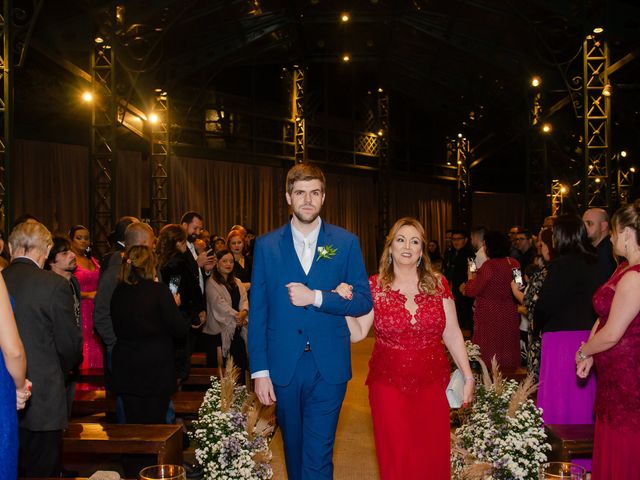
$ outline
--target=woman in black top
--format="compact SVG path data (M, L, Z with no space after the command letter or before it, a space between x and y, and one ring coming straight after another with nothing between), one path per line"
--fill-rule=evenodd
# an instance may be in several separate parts
M242 282L247 290L249 290L250 286L252 270L252 258L248 255L245 254L245 243L243 231L236 229L232 229L227 236L227 249L232 253L234 260L233 272L234 276Z
M175 300L166 284L156 282L156 257L152 250L145 246L131 246L125 252L116 288L111 299L111 316L117 340L113 353L113 390L122 397L127 423L152 424L165 423L170 397L177 389L176 372L174 361L174 341L183 339L188 332L189 324L178 310Z
M578 380L575 373L575 352L588 337L596 318L592 305L592 297L597 288L604 282L594 249L588 239L582 219L573 215L563 215L558 217L553 227L552 241L555 257L549 262L547 275L540 289L534 312L534 323L536 331L542 333L540 369L540 384L537 402L538 406L543 408L544 423L559 424L593 424L593 404L595 397L595 383L592 379L586 383Z

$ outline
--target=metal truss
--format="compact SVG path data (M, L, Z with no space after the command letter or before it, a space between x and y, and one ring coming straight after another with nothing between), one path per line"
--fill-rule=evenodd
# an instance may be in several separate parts
M169 130L170 120L169 100L166 92L157 90L152 109L152 114L156 117L151 119L151 149L152 161L151 174L152 178L151 207L151 225L158 231L168 223L168 181L170 146L170 134Z
M614 170L615 182L612 191L612 210L629 202L630 198L629 199L634 182L634 178L636 171L635 167L626 165L624 163L624 153L619 152L613 155L614 165Z
M602 93L608 84L609 52L606 42L595 35L588 35L584 41L583 50L583 75L584 133L583 137L584 145L584 198L583 209L597 207L608 209L611 205L610 174L610 123L611 109L610 98Z
M457 207L458 227L467 230L470 228L471 213L470 192L471 185L470 172L470 165L472 161L472 154L469 140L463 137L452 140L447 144L447 155L448 163L455 163L457 166L456 182L457 186Z
M564 197L567 192L566 187L562 185L558 179L553 179L551 183L551 215L555 216L563 213L563 203Z
M4 226L5 232L8 232L9 222L9 215L8 174L11 158L12 130L13 123L12 119L13 109L13 83L12 56L11 26L10 18L13 1L5 0L3 4L2 16L0 23L3 45L0 61L0 73L3 82L2 95L0 99L0 120L4 127L0 139L0 225Z
M91 209L90 221L95 249L103 253L108 247L108 238L113 224L115 192L116 132L117 113L115 89L115 74L114 51L108 43L95 43L91 63L92 86L94 94L92 113L91 136Z
M541 94L538 90L533 96L529 122L529 127L527 131L527 140L526 185L525 196L526 200L525 215L525 224L531 226L541 225L543 220L542 216L546 208L549 179L546 140L539 129L542 111L541 102Z
M390 157L389 153L390 131L389 102L389 95L385 92L379 92L377 103L378 117L379 126L377 144L377 151L379 160L378 179L379 190L378 194L379 236L379 241L383 243L390 226L389 215L390 193Z
M292 72L292 79L293 83L292 88L292 117L294 121L294 144L295 142L294 158L296 163L303 163L307 160L306 149L305 120L304 102L305 74L304 69L296 66Z

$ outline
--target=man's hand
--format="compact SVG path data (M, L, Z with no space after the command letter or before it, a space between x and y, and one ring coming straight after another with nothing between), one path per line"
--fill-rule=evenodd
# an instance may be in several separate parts
M315 300L315 295L314 291L310 290L307 286L301 283L291 282L286 285L291 303L295 306L303 307L308 305L312 305Z
M215 267L217 263L217 257L212 252L211 255L207 257L207 262L204 266L203 269L204 267L205 272L209 272L213 270Z
M203 268L208 264L210 263L211 259L212 258L207 255L207 252L202 252L197 256L196 261L199 268Z
M272 382L269 377L255 378L255 386L254 390L259 400L262 404L267 406L272 404L276 402L276 398Z
M199 323L191 326L193 329L197 329L201 327L206 321L206 311L200 311L198 315L199 319Z

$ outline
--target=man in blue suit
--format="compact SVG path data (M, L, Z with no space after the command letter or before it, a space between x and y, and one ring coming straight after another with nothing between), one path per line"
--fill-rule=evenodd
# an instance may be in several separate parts
M290 480L308 480L331 479L333 475L333 447L339 414L348 381L351 377L350 338L345 316L361 316L372 309L372 299L357 237L341 228L324 223L319 216L325 197L325 179L321 169L309 164L297 164L288 172L286 199L293 213L291 222L257 239L255 245L250 305L248 345L252 377L255 381L255 391L262 404L276 403L276 414L283 434L287 471ZM353 286L351 298L345 299L333 291L342 281Z

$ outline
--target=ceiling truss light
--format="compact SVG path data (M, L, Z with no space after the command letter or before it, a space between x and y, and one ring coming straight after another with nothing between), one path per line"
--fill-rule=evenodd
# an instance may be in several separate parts
M538 87L541 85L542 81L541 77L537 76L533 76L531 80L531 86L534 87Z
M593 33L598 34L600 34L604 32L604 28L600 27L596 27L593 29Z
M612 88L610 83L606 83L603 88L602 93L602 95L607 97L611 96L612 92Z
M349 62L351 59L350 55L345 53L346 54L343 54L342 58L343 62Z
M344 24L345 23L350 21L350 16L347 12L341 14L341 20Z
M93 95L91 92L87 91L84 91L82 95L82 100L87 103L89 103L93 101Z
M547 134L551 133L552 129L552 125L549 123L544 123L542 126L542 132L546 134Z

